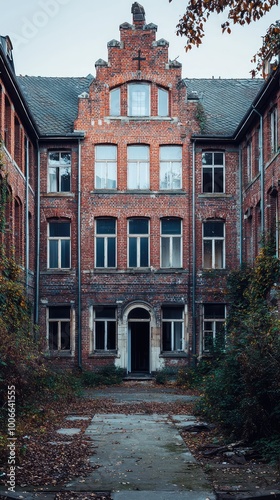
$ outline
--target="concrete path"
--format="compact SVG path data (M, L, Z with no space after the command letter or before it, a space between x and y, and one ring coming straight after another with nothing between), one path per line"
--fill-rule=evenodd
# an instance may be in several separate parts
M93 417L86 431L85 435L92 441L95 448L95 453L91 458L91 464L99 466L86 479L73 481L67 485L66 489L73 491L111 491L113 500L211 500L215 499L206 476L186 446L179 433L179 427L195 422L193 417L189 415L181 416L136 414L132 415L117 414L117 406L115 414L98 414ZM142 386L135 388L114 388L103 391L94 391L94 397L100 398L107 397L113 398L117 405L130 402L153 401L161 402L188 401L190 397L183 395L177 395L174 390L148 389Z

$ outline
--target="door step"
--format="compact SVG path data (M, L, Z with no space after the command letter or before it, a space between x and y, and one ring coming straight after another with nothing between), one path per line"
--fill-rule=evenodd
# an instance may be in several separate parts
M154 378L151 374L147 373L142 373L134 372L126 375L123 379L124 383L126 381L153 381L154 379Z

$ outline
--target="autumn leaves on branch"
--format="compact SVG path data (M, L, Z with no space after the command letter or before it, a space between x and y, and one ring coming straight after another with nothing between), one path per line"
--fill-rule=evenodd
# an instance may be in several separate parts
M188 0L185 13L177 25L177 35L186 37L186 51L190 50L193 46L199 47L205 34L204 31L204 26L211 13L219 14L225 12L227 16L227 20L221 24L221 30L230 34L232 25L237 24L242 26L260 20L264 15L270 11L273 6L278 5L278 0ZM253 78L258 73L263 71L263 64L265 60L271 59L278 54L280 46L280 22L276 21L274 24L270 25L266 33L263 38L263 45L252 58L252 62L256 65L254 70L251 71Z

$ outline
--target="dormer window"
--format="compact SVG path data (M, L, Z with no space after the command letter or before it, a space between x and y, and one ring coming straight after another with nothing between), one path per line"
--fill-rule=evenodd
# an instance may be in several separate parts
M150 116L150 85L146 83L132 83L134 84L129 84L128 89L128 116Z

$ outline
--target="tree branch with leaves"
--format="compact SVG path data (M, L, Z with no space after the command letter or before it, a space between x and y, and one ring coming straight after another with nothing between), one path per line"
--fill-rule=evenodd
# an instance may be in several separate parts
M219 14L225 12L227 13L227 20L221 24L222 33L226 32L230 34L232 29L232 25L248 25L259 20L270 11L272 7L278 5L278 0L188 0L185 13L177 25L177 35L186 37L187 41L185 47L186 51L190 50L194 46L198 47L202 44L202 40L205 35L204 30L205 24L212 13ZM263 45L255 55L252 60L256 65L255 69L251 71L253 77L263 69L263 61L268 57L272 57L278 53L280 48L280 26L277 22L269 27L266 34L263 38Z

